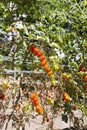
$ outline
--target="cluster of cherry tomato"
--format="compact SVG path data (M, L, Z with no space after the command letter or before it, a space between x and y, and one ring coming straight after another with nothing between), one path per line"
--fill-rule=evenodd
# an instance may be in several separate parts
M41 50L40 50L36 47L33 45L30 46L30 51L36 56L38 57L40 61L40 65L44 68L45 72L49 75L50 78L53 74L53 73L48 64L47 65L47 61Z
M37 113L38 112L40 114L44 113L43 112L43 110L41 106L36 92L34 92L30 95L30 99L32 103L35 107Z
M67 102L72 100L72 98L65 92L63 92L62 96L65 101L67 101ZM70 79L71 76L69 75L71 74L63 73L61 74L62 78L67 80Z
M62 95L63 99L68 102L69 101L73 100L72 99L65 91Z

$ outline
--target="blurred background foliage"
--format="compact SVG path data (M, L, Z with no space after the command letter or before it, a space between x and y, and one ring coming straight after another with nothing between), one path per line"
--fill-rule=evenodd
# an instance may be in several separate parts
M57 52L64 53L64 58L61 60L65 63L62 64L72 64L73 61L77 65L84 61L84 58L86 61L86 55L83 54L86 50L84 46L86 46L87 42L86 33L87 35L87 2L86 0L80 1L82 0L76 1L78 0L59 0L61 1L53 0L45 0L47 1L39 0L20 0L22 1L14 0L5 0L0 2L0 33L1 37L0 38L1 44L0 42L1 50L0 52L2 56L3 55L7 56L11 53L11 49L15 44L16 48L15 53L16 53L16 57L18 60L20 56L20 59L24 59L25 55L25 52L28 51L27 48L32 43L41 48L48 57L52 55L57 55L59 59L60 58ZM26 57L26 61L28 57L30 58L30 55ZM20 63L16 62L19 64L23 63L22 62L21 60ZM14 49L12 49L13 54L14 53ZM27 66L26 67L26 69L30 69Z

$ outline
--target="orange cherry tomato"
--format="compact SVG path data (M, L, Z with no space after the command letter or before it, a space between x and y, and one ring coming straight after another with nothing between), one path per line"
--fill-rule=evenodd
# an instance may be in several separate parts
M44 113L43 112L42 107L38 105L36 107L36 112L38 112L40 114Z
M87 82L87 75L83 75L83 81L86 82Z
M35 106L39 105L39 102L37 97L36 97L32 100L32 104Z
M50 76L54 73L51 71L49 71L48 74Z
M47 60L44 60L41 62L41 66L45 66L47 62L45 61Z
M63 93L63 95L62 95L64 100L67 101L71 101L72 100L68 94L67 93Z
M30 99L33 100L37 95L35 92L31 94Z
M41 57L43 55L42 51L39 51L37 54L38 57Z
M43 55L40 56L40 61L43 62L41 61L45 60L45 56Z
M39 51L38 48L34 48L33 54L36 55L37 55Z
M49 66L47 64L44 66L44 70L47 72L49 72L51 70Z
M64 100L69 101L71 101L71 98L69 96L65 96Z

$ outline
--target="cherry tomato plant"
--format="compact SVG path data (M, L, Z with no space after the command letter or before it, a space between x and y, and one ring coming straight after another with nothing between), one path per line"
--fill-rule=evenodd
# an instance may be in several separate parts
M0 3L0 123L1 121L0 130L5 124L5 130L8 128L8 124L12 119L12 127L16 128L17 130L21 129L25 129L25 123L26 121L29 125L30 119L37 118L37 116L41 116L42 118L41 124L45 125L47 122L47 129L54 129L53 126L54 119L59 113L63 113L61 115L61 119L66 122L73 122L73 127L76 129L80 128L86 129L87 125L84 124L83 117L87 117L87 2L86 0L80 1L82 0L49 0L45 1L43 0L39 1L35 0L28 0L24 1L14 0L7 0L5 1L1 0ZM74 110L81 110L82 114L82 119L81 117L82 125L79 119L74 116Z

